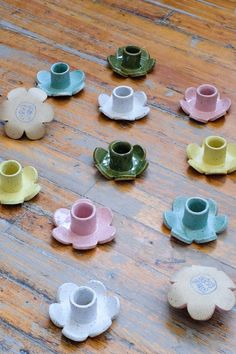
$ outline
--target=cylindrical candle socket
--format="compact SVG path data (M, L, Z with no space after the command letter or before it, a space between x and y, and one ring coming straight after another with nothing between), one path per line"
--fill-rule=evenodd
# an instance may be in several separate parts
M60 89L68 87L70 84L70 68L68 64L61 62L59 62L52 65L50 70L51 74L51 85L53 88Z
M97 298L96 294L92 288L85 286L81 286L73 292L71 293L70 298L71 314L71 318L76 322L80 324L83 324L90 323L96 319L97 311Z
M96 215L96 209L94 205L90 202L88 200L88 202L83 200L83 201L74 203L71 210L71 226L70 224L71 231L80 236L84 236L92 234L96 229L97 218Z
M205 139L204 146L204 150L203 157L204 161L208 164L215 165L219 165L224 164L226 156L226 154L227 144L225 139L221 137L217 136L210 136Z
M119 113L123 113L130 112L133 108L134 93L132 88L128 86L119 86L115 88L112 93L112 107L113 111Z
M196 91L196 101L195 105L196 109L197 109L204 112L212 112L215 110L218 96L218 91L216 87L212 85L207 84L203 84L198 87Z
M132 168L133 164L132 158L133 156L133 147L128 142L118 141L114 141L116 142L112 142L109 146L110 162L110 168L114 170L121 171L128 171Z
M17 192L21 189L22 185L22 168L20 164L17 161L13 160L9 160L4 162L0 165L0 178L2 190L6 192L11 193Z
M135 46L126 46L123 51L123 55L122 66L131 69L136 69L140 67L141 59L141 50L139 47Z
M202 198L191 198L186 201L183 218L182 221L185 226L189 228L194 230L203 228L206 226L208 217L209 209L209 205L208 201Z

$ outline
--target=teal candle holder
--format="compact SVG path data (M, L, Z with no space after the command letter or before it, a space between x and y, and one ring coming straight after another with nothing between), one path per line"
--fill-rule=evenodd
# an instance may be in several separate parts
M168 211L164 213L164 223L171 231L171 235L179 240L188 244L191 244L192 242L201 243L209 242L217 239L217 234L222 232L226 229L228 222L227 216L223 215L217 216L217 204L211 199L205 199L198 197L189 198L183 197L178 197L173 201L172 211Z
M79 70L71 71L69 65L66 63L61 62L57 62L52 65L50 71L40 71L37 73L36 82L39 88L40 88L46 92L48 96L71 96L79 92L84 88L85 84L85 76L84 72Z

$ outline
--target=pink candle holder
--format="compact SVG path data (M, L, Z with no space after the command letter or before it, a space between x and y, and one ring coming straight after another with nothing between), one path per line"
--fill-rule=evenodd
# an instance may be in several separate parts
M202 84L197 88L191 87L186 90L184 100L180 100L180 105L184 112L190 116L190 118L203 123L207 123L209 121L213 121L217 119L226 114L229 109L231 105L231 101L229 98L225 98L221 99L217 89L215 86L208 84Z
M104 207L98 208L88 199L82 199L75 202L72 207L71 210L62 208L57 210L54 215L54 223L57 227L53 229L52 236L58 241L66 245L72 244L73 248L81 250L86 250L94 248L98 243L101 244L113 240L116 231L115 227L111 226L113 216L110 209Z

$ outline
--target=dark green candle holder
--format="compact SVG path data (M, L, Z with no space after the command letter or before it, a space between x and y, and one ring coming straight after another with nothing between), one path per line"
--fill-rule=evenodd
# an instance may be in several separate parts
M145 50L139 47L131 45L127 45L129 46L119 48L116 53L116 55L110 55L107 59L109 64L113 71L124 77L129 77L127 76L136 77L143 76L152 70L157 60L150 58L149 53Z
M139 145L131 145L130 143L122 141L115 141L109 144L108 150L99 147L95 149L93 155L96 167L100 172L104 176L108 179L121 180L132 180L145 171L148 166L148 162L146 160L146 153L144 149Z

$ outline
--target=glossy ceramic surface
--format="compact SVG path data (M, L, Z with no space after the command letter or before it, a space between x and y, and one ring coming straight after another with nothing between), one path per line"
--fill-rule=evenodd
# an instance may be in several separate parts
M236 169L236 144L232 143L227 143L225 139L221 137L217 136L209 136L203 142L202 146L195 144L189 144L187 147L188 164L200 173L207 174L228 174L234 172Z
M52 236L58 241L66 245L72 244L73 248L80 250L86 250L94 248L98 244L109 242L114 239L116 230L115 227L111 226L113 217L111 209L102 207L97 209L94 204L88 199L81 199L73 204L71 210L63 208L57 210L54 214L54 223L57 227L53 229Z
M13 139L18 139L22 137L24 133L29 139L34 140L40 139L45 135L46 129L45 123L52 122L54 114L52 106L47 103L44 103L47 97L45 92L37 88L31 88L28 90L22 87L11 90L8 94L7 99L0 106L0 120L5 122L4 128L6 135Z
M66 283L60 286L57 293L57 303L51 304L49 308L49 316L53 323L58 327L62 328L62 334L66 337L74 341L82 342L88 338L97 336L107 330L111 326L112 322L118 315L120 308L119 299L115 296L109 296L105 287L100 281L92 280L84 286L78 286L73 283Z
M99 108L100 112L101 112L105 115L111 119L118 120L125 120L132 121L140 119L147 115L151 109L147 105L147 98L145 92L141 91L134 92L132 88L128 86L117 86L113 91L111 96L104 94L100 94L98 98Z
M228 222L227 216L223 215L217 216L217 204L211 199L205 199L197 197L190 198L182 197L178 197L173 201L172 211L168 211L164 213L164 223L171 231L171 235L179 240L188 244L193 242L200 243L204 243L218 239L217 238L217 233L221 233L226 229Z
M188 88L185 92L184 100L180 100L180 105L184 112L190 116L190 118L203 123L207 123L209 121L213 121L221 117L226 114L229 109L231 105L231 101L229 98L225 98L221 99L217 89L214 85L204 84L196 88L192 87Z
M37 73L36 82L39 88L40 88L46 92L48 96L71 96L79 92L84 88L85 84L85 76L84 72L79 70L71 71L69 65L65 63L59 62L58 63L54 63L51 67L50 71L40 71Z
M38 178L38 174L35 168L27 165L24 169L16 160L10 160L0 163L0 204L9 204L13 205L20 204L31 199L38 194L41 188L37 183Z
M150 57L149 53L145 50L141 48L135 46L129 45L130 46L123 47L119 47L115 55L110 55L107 59L109 64L113 71L122 76L126 77L130 76L133 77L144 76L153 69L156 62L156 60L151 58Z
M95 165L100 172L108 179L121 180L133 180L139 175L147 169L148 165L146 158L146 153L144 149L139 145L135 145L133 146L127 142L117 141L113 141L109 146L108 151L102 148L96 148L94 152L94 157Z
M232 290L236 289L235 285L233 282L224 272L212 267L207 267L194 265L190 267L185 267L176 272L171 278L170 282L172 284L168 293L168 303L175 308L181 309L186 308L190 316L194 319L200 321L209 320L217 308L223 311L230 311L235 305L235 296Z

